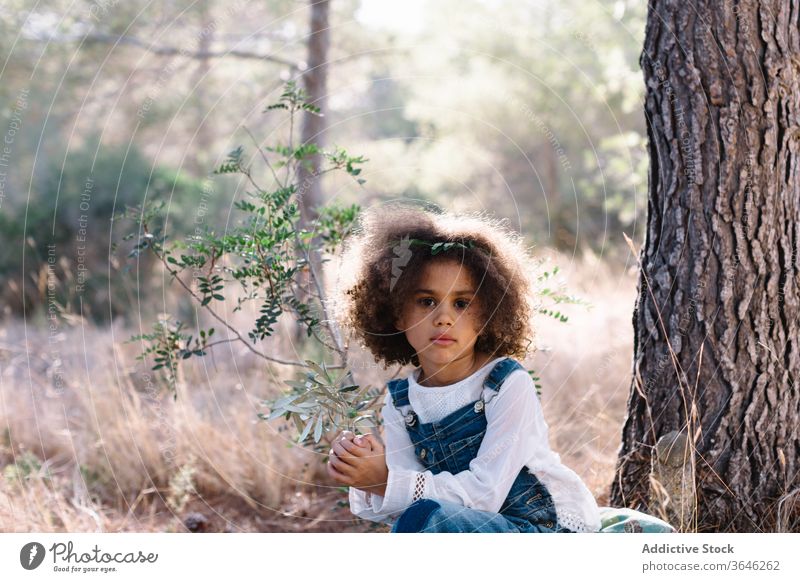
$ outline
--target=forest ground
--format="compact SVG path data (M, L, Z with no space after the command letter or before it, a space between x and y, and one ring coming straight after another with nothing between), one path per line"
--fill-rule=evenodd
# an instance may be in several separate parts
M275 532L389 531L387 526L354 518L349 512L346 493L328 478L319 454L290 444L287 432L256 418L262 399L274 396L293 370L268 366L237 344L225 344L212 356L188 360L177 401L164 391L142 362L135 360L141 345L124 341L142 331L114 324L104 329L78 321L63 324L52 334L42 322L13 320L0 327L0 531L76 532L99 531L158 532L186 531ZM593 307L567 306L570 321L564 324L542 315L537 323L537 352L525 364L541 376L542 400L552 446L564 463L581 476L601 506L607 504L630 384L632 344L631 314L635 303L636 270L615 271L591 255L580 260L555 255L554 260L569 291L590 302ZM389 374L360 353L352 362L357 379L380 385ZM290 356L291 345L270 347Z

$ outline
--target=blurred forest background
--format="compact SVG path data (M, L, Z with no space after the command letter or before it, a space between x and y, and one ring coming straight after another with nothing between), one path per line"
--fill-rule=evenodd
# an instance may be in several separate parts
M166 228L173 241L189 238L200 223L224 232L246 185L239 179L211 174L232 149L254 137L278 142L287 131L284 120L261 112L306 65L310 8L302 1L55 1L7 0L0 11L0 130L5 136L0 161L0 531L186 531L365 531L382 527L351 518L344 493L328 481L318 455L295 446L256 416L259 400L276 393L293 371L255 361L244 349L224 347L208 361L192 362L185 371L188 390L175 400L137 357L142 347L125 340L147 330L160 312L178 313L188 322L197 318L193 307L150 257L128 260L130 228L113 217L146 199L166 201ZM325 141L367 158L362 189L335 175L322 181L323 199L366 207L398 199L425 200L453 210L486 209L504 217L557 266L569 290L589 300L593 308L571 307L568 325L545 320L538 331L540 350L529 364L541 374L552 447L587 481L601 504L608 497L629 384L635 275L621 232L641 241L646 207L647 160L642 77L639 64L647 5L633 0L560 1L462 0L421 1L331 0ZM289 328L270 345L273 353L313 355ZM353 364L360 381L381 384L387 375L365 356Z

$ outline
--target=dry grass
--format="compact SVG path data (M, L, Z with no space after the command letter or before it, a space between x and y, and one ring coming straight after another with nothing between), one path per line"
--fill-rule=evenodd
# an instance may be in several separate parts
M185 531L189 522L206 531L385 531L384 527L352 518L344 502L346 498L327 477L318 454L290 445L290 434L257 419L261 399L274 396L294 370L268 366L235 343L219 347L212 357L188 360L177 401L163 391L144 364L135 360L139 346L121 343L135 332L115 327L106 329L64 324L53 337L42 324L13 322L0 329L0 521L0 531ZM527 363L541 373L546 414L554 449L587 483L602 505L607 502L607 489L612 477L629 384L632 333L629 319L635 296L635 279L631 274L615 275L600 262L589 260L577 265L562 257L557 259L570 289L593 303L595 308L569 307L570 324L541 319L537 342L552 349L538 353ZM381 384L389 374L373 367L356 365L355 374L360 381ZM287 356L293 354L292 346L275 344L270 349Z
M542 349L527 363L541 378L545 417L550 429L551 446L561 457L563 462L582 477L601 505L607 505L610 484L613 477L630 386L633 336L631 318L636 296L636 271L613 270L598 259L588 256L578 263L554 254L552 264L561 266L560 273L570 292L589 302L591 306L568 306L561 311L569 315L569 321L565 323L541 316L537 332L538 344Z

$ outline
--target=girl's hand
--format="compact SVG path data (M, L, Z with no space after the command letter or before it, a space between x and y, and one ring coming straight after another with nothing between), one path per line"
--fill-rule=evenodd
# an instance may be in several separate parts
M388 470L385 460L385 449L374 434L369 434L358 437L347 431L340 438L334 442L328 465L328 473L335 480L343 484L383 496L388 478Z
M339 436L334 439L330 453L327 467L329 476L335 480L345 485L355 486L350 476L350 466L352 466L352 455L343 446L342 441L354 442L356 435L350 431L343 431ZM367 442L359 437L358 446L364 446Z

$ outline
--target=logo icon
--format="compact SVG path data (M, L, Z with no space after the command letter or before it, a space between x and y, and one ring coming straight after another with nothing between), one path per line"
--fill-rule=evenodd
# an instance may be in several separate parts
M394 256L392 260L392 270L390 284L390 292L394 287L402 273L402 269L408 264L413 254L410 248L411 242L409 236L405 235L393 248Z
M20 552L20 562L23 568L27 570L33 570L40 566L45 557L45 549L43 545L37 542L30 542L23 546Z

